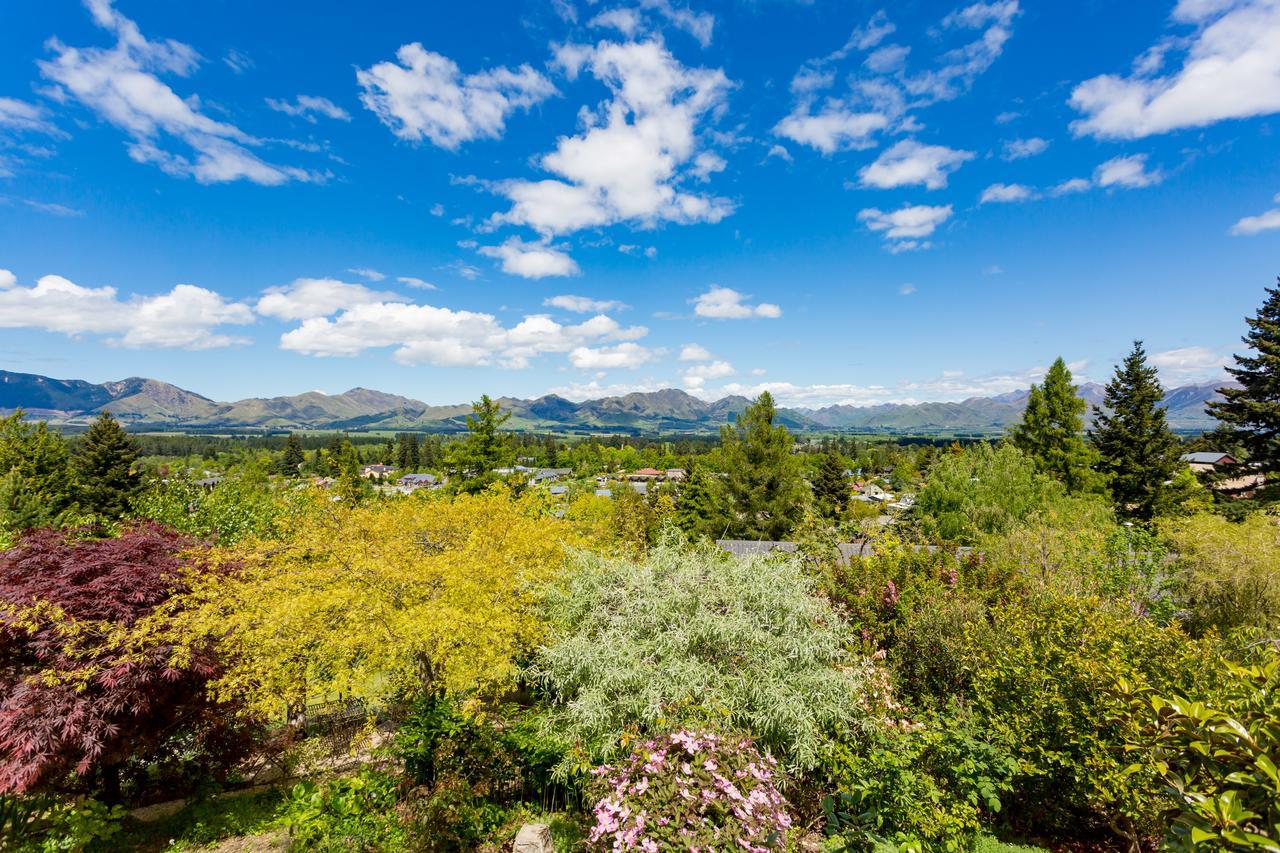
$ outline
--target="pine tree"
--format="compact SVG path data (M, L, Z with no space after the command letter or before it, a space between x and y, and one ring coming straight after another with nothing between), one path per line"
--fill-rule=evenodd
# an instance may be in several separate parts
M500 405L486 394L480 400L472 404L473 413L465 418L469 434L451 446L448 453L447 470L451 489L456 492L478 493L502 478L493 469L506 465L510 457L510 445L501 427L510 418L510 413L501 411Z
M801 518L805 509L807 490L796 459L792 454L793 440L785 426L775 426L776 408L772 397L766 390L740 415L736 426L725 425L720 431L727 476L724 483L730 517L730 534L740 538L774 540L783 539Z
M396 461L399 468L405 472L415 472L419 467L421 462L417 434L401 433L398 438Z
M298 476L299 470L305 462L305 455L299 438L296 433L290 433L286 441L280 464L280 473L286 476L293 477Z
M22 411L18 410L9 416L0 418L0 529L15 533L32 528L57 525L74 504L74 485L69 450L61 435L49 429L44 421L33 424L27 421Z
M1217 389L1223 400L1209 404L1208 412L1231 428L1236 438L1249 454L1249 459L1274 487L1280 472L1280 277L1276 287L1266 289L1267 299L1254 317L1245 319L1250 329L1242 339L1253 355L1234 355L1236 366L1227 369L1242 388L1226 387Z
M338 477L343 472L341 467L343 447L345 437L334 433L329 440L325 449L325 465L327 476Z
M851 497L851 489L849 480L845 475L846 466L843 458L833 450L829 450L823 454L812 485L815 502L822 517L830 521L838 520L843 514Z
M1180 464L1180 444L1167 425L1165 411L1160 404L1164 396L1155 368L1148 365L1141 340L1136 342L1106 387L1104 408L1095 408L1095 427L1090 436L1101 457L1100 469L1108 474L1112 496L1119 513L1147 521L1155 516L1166 498L1171 497L1168 485L1175 475Z
M108 519L119 519L128 509L131 501L142 485L136 465L139 451L136 442L107 411L103 411L80 440L77 449L75 464L79 477L81 503L86 510Z
M1084 429L1083 415L1087 407L1086 402L1079 397L1070 372L1062 358L1058 358L1046 374L1042 386L1032 386L1022 421L1010 432L1013 443L1034 460L1037 470L1055 477L1063 483L1069 492L1076 493L1100 490L1102 482L1092 468L1097 460L1097 452L1081 437Z
M706 467L695 460L690 465L685 479L680 486L675 512L675 522L690 537L699 538L703 537L716 539L725 533L728 519L721 493L721 489L714 476Z

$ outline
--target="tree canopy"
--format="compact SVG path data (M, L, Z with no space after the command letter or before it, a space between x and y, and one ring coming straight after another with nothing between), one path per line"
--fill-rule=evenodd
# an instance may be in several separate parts
M776 540L784 538L803 515L808 491L800 471L799 462L792 454L793 440L785 426L775 425L776 407L772 396L765 390L738 418L736 425L722 427L723 463L726 474L723 483L730 517L728 525L730 535L738 538Z
M1079 397L1070 372L1062 358L1057 358L1048 370L1042 384L1032 386L1022 421L1010 433L1015 445L1032 459L1037 470L1054 477L1064 484L1068 492L1096 491L1101 483L1093 469L1097 454L1083 439L1086 402Z

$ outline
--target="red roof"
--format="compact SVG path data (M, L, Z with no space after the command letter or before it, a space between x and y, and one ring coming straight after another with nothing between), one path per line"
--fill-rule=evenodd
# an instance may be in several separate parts
M643 468L635 471L634 473L638 475L659 476L664 472L651 468Z

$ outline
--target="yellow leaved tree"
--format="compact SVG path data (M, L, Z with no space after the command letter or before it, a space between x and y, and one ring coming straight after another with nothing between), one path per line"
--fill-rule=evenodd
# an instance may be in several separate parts
M217 697L239 699L253 714L275 719L310 702L350 699L376 705L394 697L410 697L437 687L459 692L498 690L511 684L518 670L517 658L541 639L543 627L537 611L541 592L564 566L565 547L578 541L570 525L553 517L535 495L518 498L496 489L472 496L393 499L356 507L325 501L297 519L291 534L283 540L250 540L214 553L226 569L194 579L192 589L170 616L193 649L211 641L219 649L228 669L211 686Z

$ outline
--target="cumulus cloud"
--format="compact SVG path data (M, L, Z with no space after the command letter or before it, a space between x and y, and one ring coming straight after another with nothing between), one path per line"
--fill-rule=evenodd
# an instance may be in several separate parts
M683 345L679 355L679 360L684 361L708 361L712 358L711 353L701 345L694 343Z
M292 101L270 98L264 100L271 109L294 117L302 118L311 123L316 123L318 116L346 122L352 120L348 112L328 99L323 97L299 95Z
M1049 141L1039 137L1031 137L1024 139L1017 139L1006 141L1003 146L1002 158L1011 161L1023 159L1039 155L1049 147Z
M615 29L630 40L654 29L655 24L664 23L684 32L696 39L703 48L707 47L711 42L716 18L710 13L696 12L685 6L678 6L670 0L640 0L635 7L618 7L601 12L587 22L588 27Z
M218 331L221 326L251 324L254 316L248 306L229 301L215 292L189 284L179 284L167 293L149 296L137 295L122 300L114 287L83 287L59 275L44 275L31 287L18 286L12 273L0 269L0 328L28 328L60 333L75 337L92 334L106 336L110 345L131 348L168 348L207 349L246 343L244 338L230 336Z
M507 118L518 109L527 109L556 94L556 89L546 77L526 64L514 70L501 67L464 75L454 61L415 42L400 47L396 54L397 62L382 62L356 72L362 103L401 139L419 143L424 137L443 149L456 150L464 143L479 138L499 138L504 131Z
M603 370L624 368L633 369L651 361L655 356L653 351L641 345L629 342L613 346L593 348L584 346L576 348L570 352L569 359L572 365L580 369Z
M513 327L505 327L492 314L402 302L374 302L350 306L333 317L310 317L281 337L280 348L316 356L355 356L366 351L394 347L393 360L406 365L429 364L448 366L497 365L515 369L527 367L533 358L546 353L570 353L579 348L613 342L630 343L649 334L644 326L624 327L606 315L598 315L576 325L564 325L543 314L528 315Z
M544 306L557 308L576 313L606 313L623 310L629 307L620 301L596 299L583 296L563 294L546 298L543 302Z
M527 242L518 237L511 237L498 246L482 246L477 251L482 255L500 260L502 270L509 274L532 279L577 275L580 271L578 264L565 252L545 241Z
M1280 229L1280 208L1274 208L1257 215L1243 217L1232 226L1230 233L1235 236L1251 236L1265 231ZM1277 194L1273 200L1280 205L1280 194Z
M1147 155L1143 154L1117 157L1100 164L1095 171L1094 183L1100 187L1116 186L1126 188L1142 188L1160 183L1163 179L1163 173L1158 169L1148 171L1146 167Z
M723 360L718 360L696 365L684 370L682 374L683 384L689 389L701 389L707 381L722 379L733 375L737 373L731 363Z
M1140 57L1131 76L1108 74L1086 80L1074 88L1069 103L1084 116L1072 123L1073 133L1104 138L1132 139L1231 120L1280 112L1280 3L1270 0L1181 0L1173 12L1174 23L1194 28L1193 34L1180 41L1162 41ZM1180 65L1161 75L1167 54L1179 52L1181 41L1186 43Z
M299 278L288 285L269 288L257 302L255 309L259 314L283 320L299 320L330 315L353 306L388 301L405 301L391 293L374 291L360 284L348 283L333 279Z
M1081 178L1074 178L1062 182L1054 187L1052 191L1053 195L1060 195L1073 194L1087 191L1092 188L1092 183L1089 179Z
M1205 346L1189 346L1152 354L1148 360L1160 373L1161 377L1167 382L1174 384L1220 379L1225 377L1224 369L1229 362L1227 356Z
M935 33L942 43L958 37L963 41L933 57L931 69L913 74L907 46L884 42L897 30L884 11L877 12L866 25L855 29L842 47L803 64L790 83L794 101L791 112L774 126L774 134L829 154L841 150L871 147L880 132L917 127L910 111L960 96L998 59L1012 33L1012 23L1020 11L1017 0L973 3L943 18ZM860 58L859 67L838 74L850 57ZM848 80L848 90L835 89L836 80Z
M560 138L555 150L539 159L539 166L557 177L540 180L512 180L499 183L495 189L513 203L508 211L491 216L490 227L508 224L529 226L547 236L627 221L647 228L662 223L718 222L734 209L728 200L680 188L684 178L706 177L721 160L700 159L700 124L723 106L730 85L722 70L684 67L659 41L623 44L604 42L594 47L574 45L560 47L556 60L571 79L586 70L608 87L612 96L596 113L583 111L584 132Z
M1026 201L1036 197L1035 191L1029 187L1021 184L1012 184L996 183L987 187L980 196L980 203L1008 203Z
M750 297L728 287L712 286L709 290L694 299L695 314L700 317L719 319L778 318L782 315L781 308L775 304L763 303L752 305L745 301Z
M923 144L910 139L899 142L883 152L876 160L859 171L859 177L863 186L886 188L914 185L923 185L930 190L946 187L949 174L974 157L972 152L951 149L944 146Z
M214 120L200 110L198 96L181 97L158 77L161 73L184 77L195 69L201 58L190 46L171 40L156 43L145 38L135 23L115 10L109 0L87 0L96 24L116 35L116 44L111 48L73 48L54 38L47 42L55 57L37 63L43 76L54 84L57 98L73 98L132 138L127 153L136 162L153 164L172 176L191 177L204 184L246 180L265 185L276 185L291 181L323 180L326 176L299 168L268 163L250 150L263 143L230 123ZM190 153L180 153L183 145Z
M952 215L952 206L908 205L894 211L886 212L876 208L870 208L860 211L856 217L871 231L882 234L890 251L896 252L930 247L931 243L921 240L928 237Z

